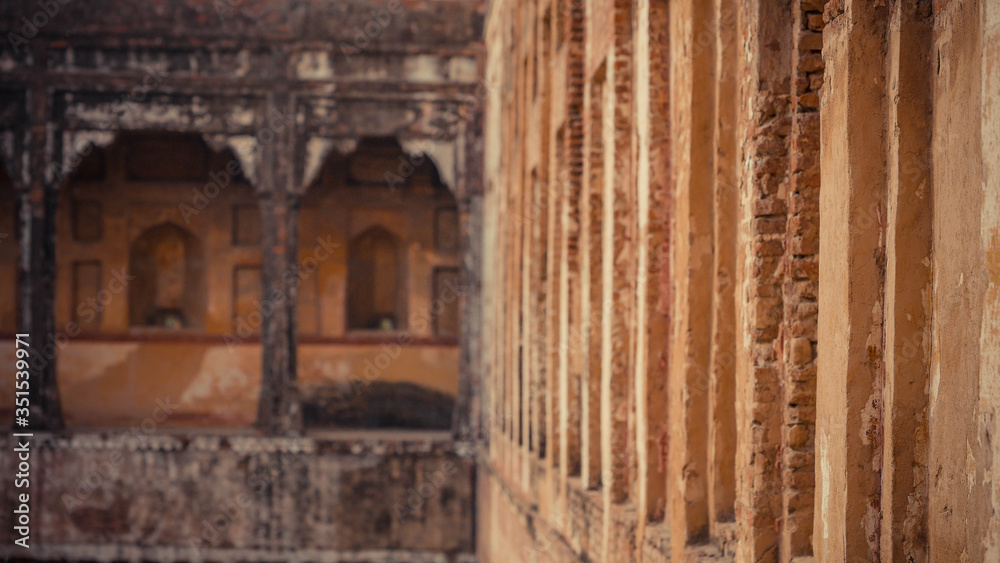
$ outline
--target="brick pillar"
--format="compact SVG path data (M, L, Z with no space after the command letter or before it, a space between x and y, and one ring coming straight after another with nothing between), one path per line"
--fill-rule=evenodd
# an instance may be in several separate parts
M782 494L779 472L782 422L779 331L782 319L783 240L786 220L789 160L788 155L792 19L790 5L756 0L740 4L739 73L740 102L737 133L740 207L737 246L737 330L736 355L736 418L737 422L736 483L737 560L747 561L777 561Z
M563 329L567 356L564 368L567 372L566 395L562 412L566 421L561 459L564 476L580 476L581 425L581 385L586 360L582 354L584 335L583 311L582 278L585 274L582 268L582 253L586 250L581 246L582 224L581 210L585 194L583 176L584 140L583 136L584 112L584 33L582 0L569 0L562 3L566 11L567 39L565 94L567 116L565 125L566 185L567 192L564 240L565 244L566 274L565 278L566 310Z
M780 560L786 561L793 557L811 554L815 468L816 365L815 354L817 343L820 168L819 155L819 92L823 79L822 42L823 0L798 0L792 4L792 79L789 193L787 199L787 226L785 233L782 297L783 313L781 331L783 407L781 476L782 494Z
M823 49L825 68L821 122L822 191L820 198L820 270L816 442L816 516L813 535L815 554L820 561L879 560L881 441L884 336L882 303L884 299L885 265L886 152L884 124L886 9L869 2L848 0L841 14L828 9Z
M531 421L537 459L547 457L545 443L546 421L545 396L546 382L543 368L546 356L544 343L547 264L545 258L547 247L546 236L548 222L547 198L553 123L551 113L553 76L548 72L552 54L551 7L540 27L537 54L539 59L535 68L539 102L543 116L538 128L537 167L532 176L531 216L532 234L529 259L533 262L530 283L530 302L532 310L528 320L532 334L528 353L530 360L529 366L532 382Z
M510 338L508 342L511 360L511 376L512 443L514 482L519 484L522 490L529 490L526 426L526 378L524 342L526 312L522 298L525 293L525 274L530 270L524 256L526 223L524 219L526 192L530 170L528 152L531 148L533 135L529 134L526 125L529 117L523 109L527 107L531 89L532 74L529 69L529 62L524 52L532 47L532 37L528 34L515 36L515 66L517 74L516 106L519 111L515 114L521 136L517 145L517 155L512 162L514 174L510 185L511 211L509 218L511 225L511 237L509 255L511 270L511 282L509 286ZM520 17L530 21L530 6L521 6ZM518 29L525 29L522 21Z
M672 559L683 560L686 546L704 539L708 532L708 506L707 502L709 385L708 377L711 331L713 242L713 197L712 193L714 148L710 132L714 126L714 20L712 3L698 0L682 0L670 4L670 50L673 55L670 72L673 183L676 196L674 211L673 258L675 288L668 400L669 424L668 501L671 529Z
M546 258L548 244L549 204L550 194L548 169L551 140L549 127L545 126L542 141L544 145L537 190L534 196L534 204L536 209L535 226L536 235L533 241L532 259L536 266L533 270L532 285L534 311L531 320L533 324L532 360L531 367L535 384L535 396L533 416L537 427L539 458L547 458L552 455L550 430L551 424L546 366L547 362L546 334L547 324L546 313L549 301L547 291L548 264Z
M669 326L666 305L669 294L663 281L669 282L668 177L669 149L668 56L668 11L665 3L640 0L636 8L635 73L636 176L638 225L636 269L638 273L635 322L639 325L636 334L635 405L637 456L637 504L640 518L637 536L642 539L646 522L661 521L665 516L667 369Z
M563 259L562 224L565 195L561 173L565 160L565 140L559 131L556 136L554 153L551 157L551 173L548 187L547 254L545 352L547 356L545 368L547 381L546 396L546 410L548 437L547 441L550 454L547 458L547 468L558 468L562 449L562 431L564 427L561 410L560 387L560 362L563 358L560 353L560 288L564 265Z
M533 387L531 366L532 360L530 354L534 336L533 334L532 277L537 264L532 258L534 222L531 217L534 192L536 188L536 174L533 169L522 186L518 212L515 218L521 230L519 243L520 267L520 293L518 301L520 310L520 326L518 374L519 381L520 437L522 455L522 471L526 477L530 471L533 452L531 413L533 394Z
M584 170L587 186L581 211L583 222L581 242L585 253L583 262L584 280L582 286L584 301L585 348L587 357L581 389L582 420L581 467L581 476L584 487L588 489L597 488L601 483L600 412L601 374L603 362L602 331L605 308L603 301L603 260L602 233L604 197L605 165L603 134L603 107L607 85L605 71L602 66L592 78L585 97L588 112L585 124L585 142L588 152Z
M931 3L934 14L932 54L933 81L932 149L933 211L933 318L931 375L929 389L930 436L928 461L931 492L928 505L929 561L986 561L984 536L996 551L996 528L987 528L985 514L994 515L998 504L986 491L984 469L996 463L997 442L988 422L1000 416L988 394L995 386L997 371L985 371L980 350L998 347L996 333L982 341L985 330L995 330L996 321L984 315L986 280L995 283L997 256L995 249L981 246L996 219L989 215L997 193L984 192L984 184L996 181L985 173L992 170L1000 155L983 151L997 141L981 128L992 116L998 91L984 89L995 84L997 59L984 56L995 53L995 45L983 41L985 32L996 39L996 0L957 0ZM985 459L979 455L991 450ZM985 267L992 269L988 278Z
M708 506L713 538L719 536L718 522L731 522L734 515L736 427L735 413L736 325L736 249L738 210L738 191L736 149L736 119L738 108L737 71L738 6L736 0L715 0L715 89L713 134L715 150L713 233L714 240L712 329L709 380Z
M929 487L927 450L929 437L928 408L931 357L930 349L931 311L927 297L932 291L932 188L930 143L932 118L932 19L930 1L919 4L892 4L890 17L888 52L888 100L896 100L888 105L888 178L886 252L885 328L884 453L882 481L881 563L928 562L927 514Z
M1000 435L1000 378L987 375L1000 373L1000 343L995 335L1000 334L1000 98L996 94L1000 89L1000 1L990 0L982 5L984 24L982 43L983 55L981 59L983 110L981 114L983 165L983 204L981 211L980 239L985 256L992 256L994 260L986 262L987 279L983 309L983 319L980 337L981 368L980 411L992 413L989 419L981 421L980 432L994 436ZM1000 530L1000 513L993 509L994 499L1000 498L1000 449L993 443L991 448L983 447L980 462L990 465L985 472L985 494L980 495L979 514L989 514L982 527L988 530ZM992 533L984 543L984 560L1000 560L1000 537Z
M515 251L519 249L517 227L514 220L505 222L504 235L504 250L502 255L505 271L502 289L505 328L502 343L504 350L503 370L505 381L505 431L506 459L505 468L507 476L515 486L520 480L520 457L518 453L517 443L519 424L519 415L518 377L519 363L518 317L519 311L516 296L516 288L519 283L519 263L515 257ZM522 142L512 147L509 155L511 166L507 184L504 191L506 217L512 217L518 212L516 187L520 184L517 172L521 170ZM514 63L514 72L512 98L509 115L513 122L523 117L516 109L521 107L520 100L522 89L520 66ZM522 130L518 124L514 130Z
M610 355L605 361L610 370L602 373L602 427L605 427L602 441L604 473L607 479L604 485L611 502L618 503L628 499L634 451L628 431L632 411L630 403L632 370L631 353L632 330L634 323L631 312L635 291L633 246L635 239L633 228L635 204L632 155L633 130L632 125L632 0L616 0L614 9L615 29L611 106L604 106L613 120L612 132L606 131L606 156L613 155L613 177L605 188L604 231L605 241L605 299L611 306L606 322L610 329Z

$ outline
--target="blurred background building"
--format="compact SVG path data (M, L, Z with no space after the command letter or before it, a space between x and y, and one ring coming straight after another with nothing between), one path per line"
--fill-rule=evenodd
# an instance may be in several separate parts
M4 480L1 554L42 560L275 561L284 558L349 561L465 560L473 556L473 452L455 441L467 415L470 360L457 345L470 324L460 315L475 305L464 281L471 266L469 225L481 183L479 167L483 7L476 2L261 2L242 0L138 3L57 1L4 3L0 8L0 135L3 151L0 191L0 315L3 425L14 424L14 333L31 334L33 460L30 552L14 545L12 511L21 490ZM6 474L17 463L5 436L0 464Z
M0 421L12 429L0 436L0 557L49 561L629 562L633 561L844 562L1000 561L1000 60L1000 0L288 0L25 0L0 3ZM31 550L19 547L16 437L20 429L31 436ZM15 411L16 333L31 334L30 412Z

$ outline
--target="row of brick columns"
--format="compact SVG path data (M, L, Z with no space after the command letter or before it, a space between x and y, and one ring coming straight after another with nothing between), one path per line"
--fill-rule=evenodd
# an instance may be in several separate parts
M813 470L819 175L818 89L822 83L822 2L802 0L791 6L768 2L607 0L555 1L545 3L504 2L490 16L488 82L499 86L497 121L487 123L485 139L499 153L497 169L486 165L485 281L483 425L489 442L489 464L514 497L535 503L542 521L564 534L572 551L607 561L669 553L678 560L696 551L761 559L780 550L785 558L811 554Z
M487 112L485 173L483 414L489 442L481 491L491 519L480 526L485 553L500 554L512 540L557 560L918 561L991 561L999 558L1000 374L1000 163L1000 1L984 0L934 2L671 0L510 1L493 3L487 21L488 80L504 93ZM507 513L531 523L519 531Z
M256 185L261 213L262 275L262 384L257 426L266 434L279 435L302 432L302 417L296 382L296 320L297 216L301 190L289 189L292 184L294 128L287 126L276 132L276 141L263 144L259 157ZM33 429L58 431L64 428L57 378L58 344L55 321L56 232L55 217L60 184L51 178L63 177L52 172L57 168L47 157L46 147L62 135L61 129L49 127L45 120L48 101L46 90L39 85L32 97L30 123L23 148L28 154L28 169L22 169L18 158L8 162L9 174L19 195L20 206L19 333L30 334L34 354L41 354L45 360L31 372L30 401L30 424ZM283 108L282 100L277 98L271 107Z

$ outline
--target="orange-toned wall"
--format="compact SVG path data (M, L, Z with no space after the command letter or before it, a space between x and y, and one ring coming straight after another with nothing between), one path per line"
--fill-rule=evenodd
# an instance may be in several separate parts
M60 393L67 424L71 426L107 426L139 424L153 413L158 405L169 403L173 411L162 424L166 426L243 426L251 424L255 418L260 384L261 349L259 344L228 346L224 343L180 342L116 342L83 339L70 342L60 351L58 373ZM456 345L419 345L398 347L390 340L385 344L304 344L299 347L299 381L305 395L318 386L334 384L361 385L371 381L409 382L454 396L458 390L458 379L449 375L458 373L459 351ZM14 347L11 341L0 342L0 406L14 405ZM1 408L5 421L10 415L10 408Z
M169 177L174 169L197 165L199 148L207 153L207 169L216 176L234 162L232 155L209 152L198 138L152 138L164 152L151 159L139 154L140 174L164 174L162 179L136 178L136 165L127 161L145 137L139 136L94 152L82 172L61 191L57 220L56 324L60 342L57 373L67 425L100 426L139 423L154 412L158 401L169 401L175 410L164 424L184 426L242 426L252 424L256 414L261 372L260 315L265 308L258 285L237 282L237 269L260 270L260 245L246 240L259 238L257 200L252 187L237 175L213 197L207 179ZM397 145L384 143L360 146L357 157L332 156L304 198L299 218L299 322L298 376L303 395L338 382L405 382L452 396L457 395L459 352L455 334L437 332L434 320L438 300L457 308L457 293L435 294L434 275L437 268L458 268L457 225L454 197L436 181L429 159L394 189L389 189L384 172L398 172L401 156L419 165L421 159L402 155ZM130 247L145 230L164 223L176 224L198 239L203 248L205 307L203 324L177 330L130 326ZM390 232L400 241L399 258L404 281L397 293L407 316L398 332L351 331L346 325L348 241L376 225ZM17 247L11 237L0 241L2 289L11 296L0 309L0 335L16 331L14 289L17 272ZM0 342L0 412L8 419L13 403L14 348L12 339ZM0 183L0 233L16 229L14 190ZM74 273L79 263L99 264L99 282L83 286ZM80 202L90 205L90 213L79 213ZM35 350L47 343L34 340Z

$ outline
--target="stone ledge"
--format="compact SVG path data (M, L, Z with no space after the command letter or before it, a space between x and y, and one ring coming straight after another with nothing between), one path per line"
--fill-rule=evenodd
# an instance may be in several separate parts
M35 431L31 437L33 449L66 450L109 450L126 449L130 451L232 451L236 453L275 453L373 454L380 455L402 454L454 453L464 458L471 457L472 445L454 440L450 431L358 430L310 432L301 437L268 437L240 431L218 429L195 432L187 428L156 429L148 434L137 426L132 428L119 428L70 430L59 433ZM15 438L4 436L0 438L0 446L4 446Z
M85 544L52 544L41 546L33 546L30 551L30 560L84 560L97 562L132 561L215 561L221 563L240 561L275 563L304 563L308 562L325 563L450 563L454 561L461 563L476 563L477 557L472 553L449 554L401 550L372 550L352 551L307 549L294 551L282 550L224 548L205 548L197 551L187 548L157 547L144 547ZM23 559L25 554L23 549L4 545L0 550L0 557Z

